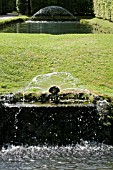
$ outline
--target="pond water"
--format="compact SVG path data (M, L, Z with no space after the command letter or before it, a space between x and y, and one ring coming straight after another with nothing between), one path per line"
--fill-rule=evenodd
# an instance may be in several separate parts
M55 22L51 21L53 22L41 21L33 21L29 22L19 23L12 24L6 27L5 24L0 30L0 32L9 33L40 33L57 34L80 33L91 33L92 30L91 27L87 26L86 25L75 22L67 21L69 22Z
M86 141L82 141L82 143L81 144L77 144L74 146L60 146L62 147L54 146L31 146L27 147L19 146L9 146L7 149L3 148L0 152L0 170L38 170L36 169L43 170L43 169L50 170L100 170L113 170L113 146L110 146L102 144L89 143Z

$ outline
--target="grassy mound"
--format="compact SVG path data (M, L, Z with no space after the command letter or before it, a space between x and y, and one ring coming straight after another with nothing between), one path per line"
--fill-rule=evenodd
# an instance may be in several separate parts
M81 19L81 24L88 25L86 26L90 28L88 29L90 29L92 33L98 32L99 33L109 34L113 34L113 23L107 20L105 20L98 18L90 18L88 19Z
M60 35L34 34L4 34L0 33L0 71L1 75L0 80L0 92L3 93L13 92L17 91L22 88L25 88L27 84L31 81L34 76L41 74L45 74L51 72L60 72L62 71L71 73L73 77L78 78L80 84L82 84L85 88L90 90L96 93L107 95L113 97L113 56L112 58L113 50L113 34L86 34L78 35L80 34L71 35L73 34L65 35Z

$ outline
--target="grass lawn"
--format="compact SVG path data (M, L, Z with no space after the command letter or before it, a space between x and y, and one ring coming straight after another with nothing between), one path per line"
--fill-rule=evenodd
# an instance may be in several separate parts
M11 22L24 21L28 19L28 17L23 15L18 15L20 16L14 16L16 17L11 16L13 17L8 17L8 15L5 19L5 17L2 18L1 16L0 22L0 26L4 24L7 24Z
M113 97L113 34L74 34L60 35L38 34L17 34L1 33L0 36L0 93L5 93L14 92L22 88L25 88L27 84L31 81L34 76L41 74L45 74L51 72L69 72L75 77L79 79L79 83L83 85L85 89L86 88L96 93L107 95Z

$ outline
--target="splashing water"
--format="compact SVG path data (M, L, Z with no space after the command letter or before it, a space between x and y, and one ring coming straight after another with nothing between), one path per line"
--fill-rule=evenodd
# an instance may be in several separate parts
M72 170L76 169L77 170L102 170L106 169L111 170L113 169L113 146L104 145L104 144L89 143L86 141L82 141L82 143L81 144L77 144L74 146L65 146L67 147L61 146L62 147L54 146L32 146L28 147L18 146L10 146L7 149L3 148L0 152L0 169L3 170L7 170L5 169L12 170L24 170L22 169L29 170L33 170L37 169L41 170L45 169L50 170L62 169Z
M51 21L68 21L66 20L71 21L77 21L78 19L70 13L70 12L63 8L59 6L48 6L46 7L41 9L32 16L31 19L33 21L37 21L41 20L44 21L42 20Z
M33 78L31 82L29 83L25 89L25 91L31 91L29 90L36 91L34 90L38 91L42 91L40 92L44 91L43 92L48 90L51 86L58 86L61 90L65 90L79 88L78 85L79 81L78 83L78 79L73 77L70 73L64 72L52 72L54 73L42 74L44 75L39 75Z

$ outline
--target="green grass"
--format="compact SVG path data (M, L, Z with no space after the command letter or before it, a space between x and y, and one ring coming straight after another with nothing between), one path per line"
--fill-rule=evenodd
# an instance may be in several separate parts
M11 34L1 33L0 36L0 92L3 93L15 92L22 88L25 88L27 84L31 81L34 76L41 74L45 74L51 72L62 72L62 71L71 73L74 77L78 78L80 83L86 88L96 93L107 95L113 97L113 34L78 34L58 35L36 34Z
M5 18L1 19L0 20L0 26L4 24L8 24L8 23L20 21L24 21L28 19L28 17L23 15L18 15L20 16L14 16L16 17L10 18L10 17L6 19L7 18L3 19Z

